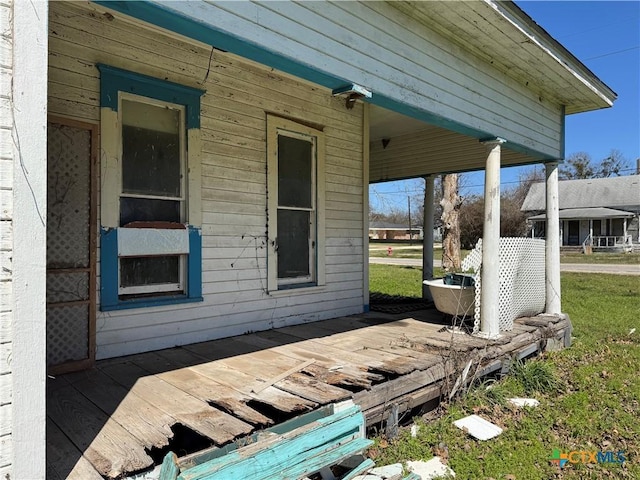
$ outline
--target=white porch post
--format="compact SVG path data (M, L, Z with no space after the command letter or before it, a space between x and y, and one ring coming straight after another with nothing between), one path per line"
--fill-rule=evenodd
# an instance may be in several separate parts
M558 162L548 162L546 165L546 213L547 223L546 256L545 264L546 270L546 308L545 312L549 314L561 314L560 254L559 200L558 189Z
M495 338L499 336L499 254L500 232L500 167L502 138L483 142L488 150L485 173L484 200L485 198L482 251L481 292L480 318L481 322L481 335L490 338Z
M12 479L44 479L46 474L46 445L45 434L46 412L45 394L46 378L46 230L47 208L47 100L48 1L29 2L17 0L9 3L9 10L13 9L12 21L2 29L13 33L13 68L11 101L6 103L10 111L2 110L2 115L12 116L11 142L13 146L13 246L12 299L2 299L12 306L13 333L10 363L12 379L12 418L0 418L4 427L8 421L11 435L2 437L1 449L12 453Z
M423 215L423 280L428 280L433 279L433 263L434 223L433 219L434 213L434 175L429 175L425 177L425 189ZM426 299L432 300L431 294L428 286L422 284L422 297Z

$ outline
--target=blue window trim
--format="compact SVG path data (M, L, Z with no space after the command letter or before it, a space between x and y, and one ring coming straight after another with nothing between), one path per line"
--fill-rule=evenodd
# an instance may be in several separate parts
M167 295L155 297L148 297L120 300L118 293L118 243L117 238L119 228L109 229L101 228L100 257L101 266L100 279L100 311L109 311L125 309L151 307L184 303L203 302L201 281L202 277L202 241L200 229L192 226L188 226L189 234L189 253L187 257L187 276L186 295Z
M126 92L163 101L186 106L186 129L200 128L200 98L205 91L140 74L103 64L96 65L100 72L101 82L100 101L101 107L108 107L115 111L119 109L119 92Z
M120 300L118 293L119 287L118 228L101 228L101 246L100 255L101 267L100 290L101 294L100 303L101 311L160 306L203 301L202 294L202 244L200 227L188 226L189 234L189 253L187 257L187 277L184 295L167 295ZM206 91L185 86L103 64L97 64L100 74L101 93L100 98L101 107L109 108L117 112L119 107L119 92L125 92L185 106L185 121L187 129L200 129L200 98Z

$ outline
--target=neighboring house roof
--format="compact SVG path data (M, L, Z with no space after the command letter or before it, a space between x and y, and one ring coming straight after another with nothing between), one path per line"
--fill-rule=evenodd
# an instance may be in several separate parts
M631 209L640 210L640 174L628 176L560 181L558 186L559 194L559 205L561 210L568 209L577 209L601 207ZM521 208L522 211L540 211L546 209L546 191L544 183L536 183L531 186Z
M409 226L405 224L394 223L388 222L370 222L369 230L409 230ZM411 225L411 229L414 230L421 229L423 225Z
M565 209L559 211L559 218L564 220L571 219L598 219L615 218L632 217L635 215L631 212L599 207L595 208L587 208ZM546 214L540 214L528 218L530 220L546 220Z

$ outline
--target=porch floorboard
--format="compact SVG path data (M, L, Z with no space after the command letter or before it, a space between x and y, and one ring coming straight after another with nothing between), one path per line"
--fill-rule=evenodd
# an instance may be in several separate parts
M332 402L351 398L362 408L369 424L384 420L392 403L405 411L438 398L449 386L470 359L474 365L472 372L485 373L499 369L512 357L524 356L544 348L549 338L566 339L571 329L569 319L553 316L517 319L513 330L492 341L446 331L447 324L435 309L401 314L371 313L289 327L158 351L99 361L94 369L50 378L48 383L47 434L47 464L52 478L116 478L153 468L169 449L184 459L197 451L221 446L255 431Z

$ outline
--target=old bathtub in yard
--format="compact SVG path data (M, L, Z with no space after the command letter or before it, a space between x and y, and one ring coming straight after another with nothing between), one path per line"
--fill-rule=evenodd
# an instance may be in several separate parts
M437 310L443 313L459 317L470 317L474 315L475 305L475 288L472 282L467 282L463 280L457 284L451 284L443 278L439 278L431 280L424 280L423 283L428 286L430 292ZM470 277L464 276L465 279L473 279Z

